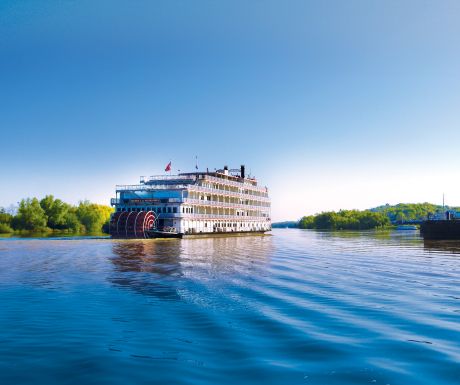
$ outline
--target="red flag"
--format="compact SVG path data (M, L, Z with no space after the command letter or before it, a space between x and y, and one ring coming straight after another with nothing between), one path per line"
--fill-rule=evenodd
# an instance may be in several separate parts
M165 172L167 172L171 170L171 160L167 165L165 169Z

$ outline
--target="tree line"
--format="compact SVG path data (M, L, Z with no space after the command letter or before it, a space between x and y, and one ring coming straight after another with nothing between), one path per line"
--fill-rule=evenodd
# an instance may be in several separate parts
M459 211L459 207L454 207L431 204L431 203L402 203L395 205L383 205L370 210L377 212L381 212L388 216L392 223L403 223L409 221L419 221L427 219L429 216L442 213L447 210L452 211Z
M304 216L299 222L299 228L307 229L342 230L363 230L388 227L387 226L391 224L389 219L385 214L368 210L361 211L357 210L343 210L336 212L324 212L316 215L308 216Z
M331 211L309 216L304 216L298 223L298 228L311 229L344 230L363 230L368 229L383 228L393 224L400 224L413 221L422 221L433 215L445 212L446 210L453 211L460 211L460 208L446 206L436 205L429 203L402 203L395 205L384 205L367 210L343 210L336 212Z
M66 203L59 199L55 199L53 195L48 195L39 201L37 198L26 198L21 200L15 212L7 212L4 208L0 208L0 233L10 233L16 231L29 231L33 232L58 231L65 231L73 233L94 233L107 232L110 216L113 211L111 207L103 205L92 203L88 201L82 201L77 205L73 205Z

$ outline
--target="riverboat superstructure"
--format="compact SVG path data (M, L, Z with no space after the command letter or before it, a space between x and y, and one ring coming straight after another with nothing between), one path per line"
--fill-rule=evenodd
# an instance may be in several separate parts
M177 175L168 175L141 177L139 185L116 185L116 197L111 199L111 205L115 207L115 211L111 218L110 233L115 238L181 237L187 235L266 232L271 230L270 203L267 187L258 186L257 179L245 176L245 167L229 170L227 166L221 170L201 172L181 173Z

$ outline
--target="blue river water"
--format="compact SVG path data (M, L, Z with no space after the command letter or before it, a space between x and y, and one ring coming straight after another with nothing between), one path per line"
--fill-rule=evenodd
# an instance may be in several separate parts
M417 232L407 231L380 233L368 232L332 233L293 229L276 229L271 236L255 236L174 240L50 239L0 239L0 384L260 384L460 384L460 242L423 243Z

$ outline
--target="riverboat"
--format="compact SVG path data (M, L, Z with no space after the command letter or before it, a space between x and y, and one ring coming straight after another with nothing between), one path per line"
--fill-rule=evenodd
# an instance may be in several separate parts
M113 238L165 238L204 235L250 233L263 233L271 230L271 205L267 187L259 186L256 178L245 176L245 166L235 169L230 169L226 166L221 170L201 172L180 173L176 175L160 175L140 178L140 183L135 185L116 185L116 197L111 199L111 204L115 209L110 221L110 233Z

